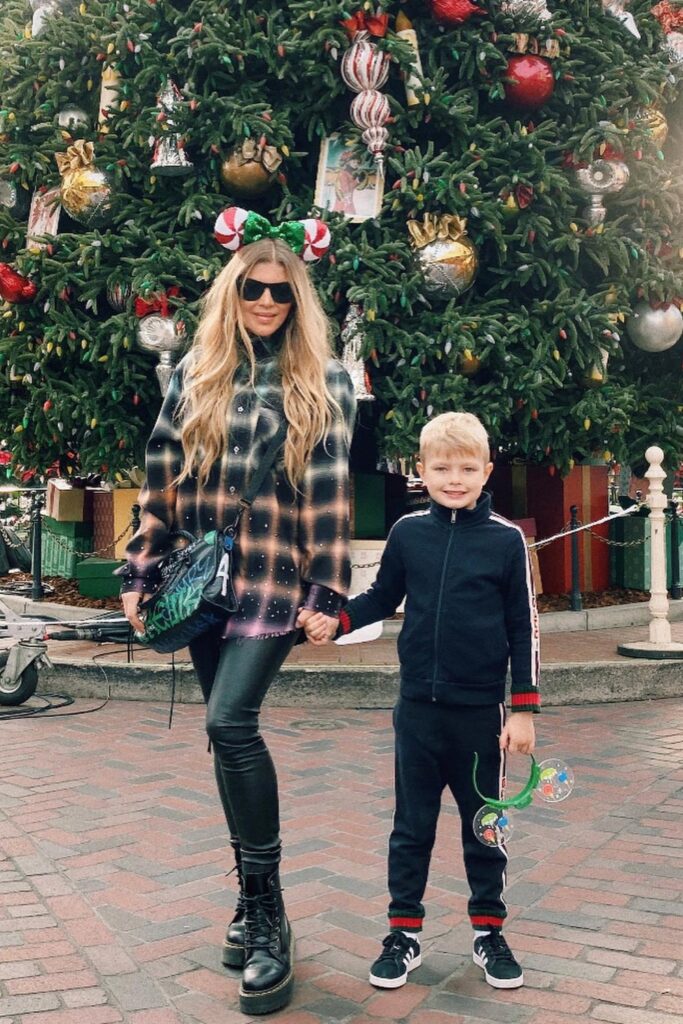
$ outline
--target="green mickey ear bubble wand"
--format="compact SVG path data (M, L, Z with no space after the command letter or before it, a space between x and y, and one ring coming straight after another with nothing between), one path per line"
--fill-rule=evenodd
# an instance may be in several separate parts
M516 794L506 799L496 799L488 797L481 793L477 783L479 756L475 751L472 776L474 791L485 802L475 816L473 822L473 829L476 836L483 845L492 846L502 846L510 837L513 830L512 819L508 811L512 809L523 809L532 803L534 795L538 795L544 802L556 803L566 799L571 793L574 787L574 774L571 768L558 759L548 759L538 764L533 755L530 755L531 764L529 777L523 788Z

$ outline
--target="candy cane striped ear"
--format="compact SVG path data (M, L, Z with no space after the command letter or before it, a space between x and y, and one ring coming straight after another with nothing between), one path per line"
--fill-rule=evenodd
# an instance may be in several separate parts
M331 242L331 235L328 226L321 220L317 218L310 218L300 221L304 228L305 237L303 249L301 255L304 261L308 262L320 259L329 249Z
M243 239L244 225L250 212L237 206L232 206L221 212L216 220L214 230L215 238L222 246L231 251L236 251L242 247Z

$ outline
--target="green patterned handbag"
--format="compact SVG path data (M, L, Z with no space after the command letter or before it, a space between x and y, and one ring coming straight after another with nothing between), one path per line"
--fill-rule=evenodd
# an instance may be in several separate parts
M183 530L170 535L172 542L186 542L181 546L176 546L160 564L161 582L152 597L140 606L146 632L135 635L138 641L156 651L165 653L177 651L202 634L224 623L239 608L233 585L235 545L241 517L251 505L273 464L286 435L287 427L286 421L280 427L271 442L258 469L254 474L245 497L241 498L235 520L228 528L207 533L203 538L197 538Z

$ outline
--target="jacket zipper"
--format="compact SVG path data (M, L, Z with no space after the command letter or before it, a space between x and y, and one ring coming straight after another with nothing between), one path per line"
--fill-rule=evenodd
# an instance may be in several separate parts
M454 529L449 529L449 537L444 559L440 583L436 613L436 618L434 632L434 667L432 685L432 702L436 702L436 695L435 690L438 667L438 640L440 619L443 591L448 562L449 553L454 534ZM455 525L457 517L457 510L453 509L451 513L451 527Z

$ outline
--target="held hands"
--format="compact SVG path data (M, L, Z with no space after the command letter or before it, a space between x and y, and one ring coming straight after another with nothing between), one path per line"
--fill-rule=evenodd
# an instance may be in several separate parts
M335 636L339 619L331 616L305 608L300 608L296 623L297 628L304 628L307 640L315 646L320 646L324 645Z
M529 754L533 753L535 746L535 729L532 712L515 712L510 715L500 737L499 745L501 750L507 750L511 753L517 753Z
M121 595L124 614L136 633L144 633L145 628L144 623L139 614L139 605L150 598L152 594L142 594L132 591Z

